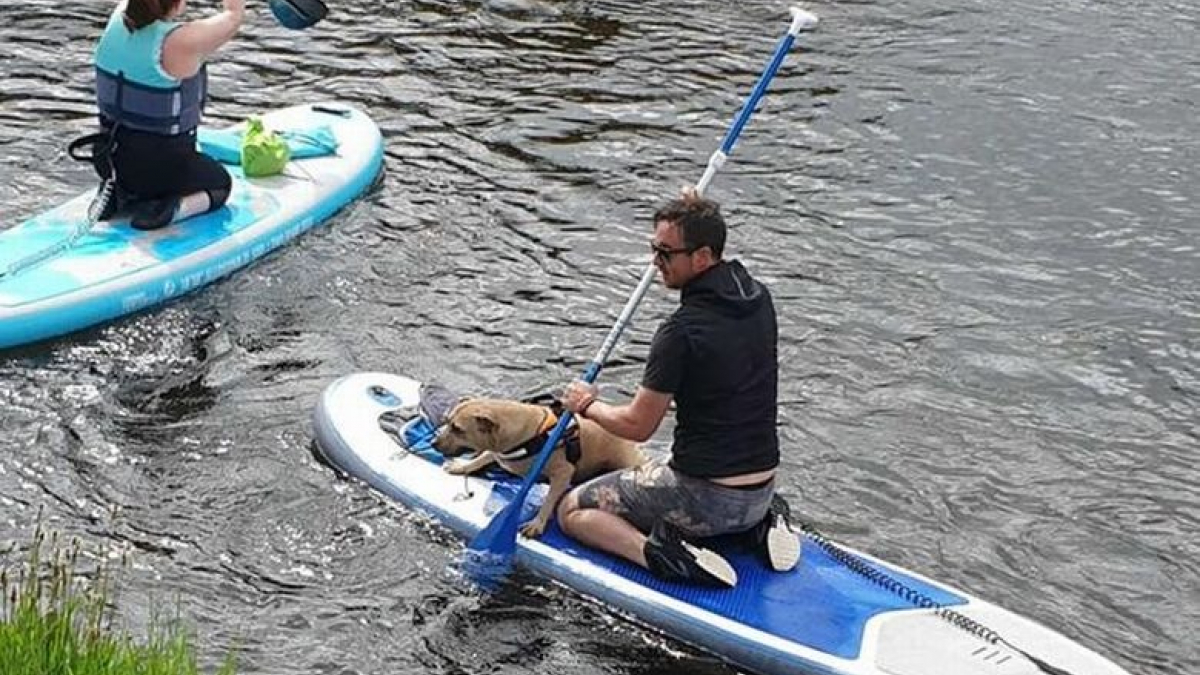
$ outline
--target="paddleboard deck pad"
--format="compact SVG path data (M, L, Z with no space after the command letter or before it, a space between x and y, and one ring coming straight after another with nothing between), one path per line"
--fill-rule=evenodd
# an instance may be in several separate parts
M624 611L642 623L746 669L765 674L910 675L1036 675L1044 672L1033 661L982 635L952 625L932 607L919 609L911 598L918 595L988 628L1011 645L1072 675L1128 675L1120 667L1054 631L963 592L814 535L804 535L799 566L787 573L772 572L754 552L733 548L721 551L737 571L738 583L734 589L715 589L662 581L637 566L577 544L553 523L540 539L519 538L514 560L518 565ZM481 531L518 491L522 479L496 470L466 479L442 471L442 458L430 444L437 429L419 416L422 383L396 374L355 373L331 383L322 394L312 417L318 449L332 466L400 502L426 513L467 539ZM533 516L546 492L545 484L536 484L523 508L523 520ZM893 589L878 578L895 580Z
M382 167L383 143L378 127L366 114L347 105L334 102L284 108L260 115L267 129L285 132L319 131L321 137L336 139L326 154L291 159L281 175L247 179L239 165L225 165L233 179L230 197L225 207L151 232L132 229L126 216L98 222L62 251L26 268L18 264L24 259L67 242L85 225L95 189L0 233L0 349L59 336L164 302L202 286L250 263L333 215L369 188ZM202 138L205 132L228 135L228 130L200 129Z

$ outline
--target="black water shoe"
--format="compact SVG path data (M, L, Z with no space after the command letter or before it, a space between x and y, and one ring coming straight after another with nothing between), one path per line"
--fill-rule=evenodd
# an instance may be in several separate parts
M130 222L133 228L140 230L158 230L172 223L180 202L179 198L165 198L143 202L136 207Z
M650 571L658 578L669 581L681 581L719 587L735 587L737 580L736 572L724 558L715 552L686 542L680 529L667 521L659 521L654 527L644 546L643 551Z
M763 520L751 530L754 543L768 566L778 572L786 572L795 568L800 558L801 546L801 539L790 523L790 508L782 496L775 494L767 513Z

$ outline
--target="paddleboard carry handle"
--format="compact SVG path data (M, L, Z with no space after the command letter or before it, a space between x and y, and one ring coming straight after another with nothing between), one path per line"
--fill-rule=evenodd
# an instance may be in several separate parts
M515 550L523 503L537 480L574 415L569 411L564 411L543 446L536 460L527 472L518 492L511 500L472 540L467 548L468 562L473 558L484 563L475 567L493 572L506 570L511 563L510 559ZM725 163L744 128L790 49L799 31L817 24L817 16L798 8L791 8L792 22L787 32L780 40L773 55L728 130L720 147L710 157L705 171L695 188L696 195L703 195L715 174ZM588 383L594 383L655 277L657 271L652 257L638 283L596 354L586 367L582 380Z
M311 109L316 112L338 116L344 118L349 118L351 114L350 109L336 107L320 104L312 104Z

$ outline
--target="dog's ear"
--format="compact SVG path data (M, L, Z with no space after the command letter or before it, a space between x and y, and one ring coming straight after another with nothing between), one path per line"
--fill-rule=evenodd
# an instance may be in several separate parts
M493 418L490 412L486 411L481 411L473 414L472 419L477 429L482 433L488 435L494 434L498 430L499 425Z

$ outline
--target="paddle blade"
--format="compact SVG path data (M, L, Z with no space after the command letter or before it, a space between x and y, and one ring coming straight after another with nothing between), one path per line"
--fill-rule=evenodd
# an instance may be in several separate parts
M512 569L514 556L517 546L518 529L528 515L525 511L526 503L534 484L528 476L508 502L470 542L461 561L461 568L471 580L484 590L492 591L498 588ZM506 492L505 486L497 484L494 494Z
M517 541L517 534L521 521L522 505L529 490L522 490L502 511L492 518L488 525L473 538L468 547L472 553L508 558L515 552Z
M469 550L475 553L485 553L501 557L510 557L516 550L518 529L521 523L524 505L533 485L541 474L554 450L574 416L568 410L559 419L544 443L534 463L529 469L519 489L509 502L470 543Z
M511 557L497 555L487 552L479 552L467 549L460 562L459 568L468 579L483 591L493 593L499 590L503 585L514 564Z
M328 9L322 0L269 0L269 8L280 25L293 30L300 30L310 27L325 17L328 13Z

